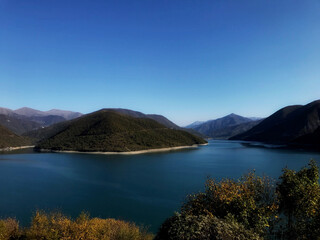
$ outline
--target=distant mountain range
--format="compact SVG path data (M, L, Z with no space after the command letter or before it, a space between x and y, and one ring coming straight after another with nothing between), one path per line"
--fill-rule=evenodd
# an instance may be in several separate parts
M25 107L16 110L12 110L7 108L0 108L0 125L5 127L17 134L22 134L26 132L40 128L49 126L53 124L57 123L76 118L82 115L81 113L61 110L53 109L49 111L41 111L34 109Z
M205 122L206 121L196 121L184 127L186 128L193 129L198 126Z
M257 141L261 142L277 144L288 144L292 146L299 145L301 146L320 147L320 100L318 100L305 105L296 105L284 107L259 123L259 124L247 131L231 138L233 140Z
M147 115L130 110L120 109L103 109L101 110L64 123L57 124L58 128L55 134L53 131L53 126L42 130L43 134L47 134L46 138L42 140L37 144L36 148L40 149L61 150L86 151L117 152L124 152L172 147L183 146L190 146L196 144L206 143L206 141L185 131L169 128L159 122L164 122L169 125L174 124L162 116L156 115ZM46 129L50 131L50 134L46 133ZM159 119L157 121L151 118Z
M148 114L126 109L110 108L84 115L75 112L58 110L43 111L27 108L12 110L5 108L0 108L0 148L10 146L19 146L19 144L30 144L30 140L40 148L67 150L94 151L129 151L196 144L205 142L199 135L219 139L242 140L276 144L283 144L295 147L311 148L320 150L320 99L305 105L296 105L284 107L265 119L248 118L233 114L217 119L204 122L196 122L188 126L189 129L181 128L163 116L154 114Z
M218 139L227 139L233 136L246 131L251 128L257 124L261 121L259 118L248 118L237 115L232 113L224 117L204 122L195 122L187 126L187 128L191 128L200 133L211 138Z
M0 114L9 115L13 115L15 114L24 116L28 117L32 117L51 116L58 116L62 117L67 120L73 119L83 115L82 113L69 111L54 109L47 111L42 111L26 107L24 107L14 110L13 110L6 108L0 108Z

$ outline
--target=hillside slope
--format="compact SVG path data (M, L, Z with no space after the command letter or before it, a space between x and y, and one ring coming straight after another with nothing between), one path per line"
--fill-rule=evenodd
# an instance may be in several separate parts
M52 109L48 111L43 112L47 115L54 115L62 117L67 120L69 120L77 118L83 115L82 113L69 111L56 109Z
M253 120L234 114L229 114L227 116L213 120L211 120L201 123L194 123L188 126L189 127L202 134L209 137L217 139L227 139L232 136L244 131L248 130L250 127L254 126Z
M261 122L261 120L255 120L257 121L252 121L239 124L226 127L218 129L213 132L211 136L215 139L228 139L232 137L245 132L252 128Z
M30 141L27 139L23 137L17 135L12 132L6 128L1 125L0 126L0 149L10 147L17 147L30 145Z
M320 149L320 127L318 127L314 132L304 135L300 137L299 137L292 141L293 144L297 144L302 145L302 144L307 147L309 146L317 148L319 151Z
M18 117L20 116L16 114L8 115L0 114L0 124L16 134L20 135L25 132L31 131L40 127L41 127L41 124L31 120L27 119L22 116Z
M145 118L152 119L168 128L186 131L193 135L195 135L201 138L204 136L197 132L192 129L181 128L165 117L161 115L153 114L145 114L140 112L127 109L113 108L105 108L98 111L105 111L114 112L119 114L136 118ZM35 140L40 140L48 138L58 133L62 130L63 130L65 126L69 124L70 121L67 121L52 125L48 127L35 130L24 133L23 135L34 139Z
M140 112L127 109L117 108L106 108L101 110L108 111L112 111L121 114L129 116L136 118L147 118L152 119L165 126L169 128L178 129L180 129L180 127L175 124L171 121L165 117L161 115L155 114L145 114Z
M142 150L191 145L205 143L204 140L185 131L170 129L159 123L151 119L145 118L137 118L115 112L111 110L100 110L100 111L89 114L82 117L65 123L61 128L58 133L50 137L39 142L37 146L38 149L64 150L87 151L116 152L121 152Z
M297 105L285 107L276 112L264 120L259 124L248 131L242 134L240 134L230 139L252 141L257 141L271 143L291 143L298 142L304 144L304 139L312 139L317 136L316 132L320 125L320 99L303 106ZM316 140L320 142L320 139Z
M78 112L67 111L63 110L53 109L49 111L42 111L30 108L25 107L15 110L4 108L0 108L0 124L4 126L15 133L19 135L41 128L50 126L57 123L62 122L76 118L81 116L82 114Z

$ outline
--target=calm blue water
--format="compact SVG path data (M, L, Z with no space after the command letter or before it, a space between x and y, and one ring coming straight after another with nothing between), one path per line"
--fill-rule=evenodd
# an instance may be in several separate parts
M77 216L81 211L88 211L92 216L105 218L109 217L132 221L149 226L151 231L156 231L160 224L176 210L178 210L186 195L203 189L205 181L208 176L217 178L228 177L236 178L254 168L258 174L264 174L277 178L281 173L281 169L286 166L297 170L307 164L311 157L320 163L320 154L311 152L246 147L237 142L223 141L210 141L208 145L196 149L171 152L126 156L49 153L21 153L0 154L0 217L10 217L14 216L23 224L27 224L36 209L53 210L59 210L73 217Z

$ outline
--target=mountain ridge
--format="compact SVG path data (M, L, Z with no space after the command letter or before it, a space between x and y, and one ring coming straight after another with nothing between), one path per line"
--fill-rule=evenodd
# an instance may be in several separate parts
M6 108L0 107L0 124L6 127L15 133L19 135L40 128L49 126L56 123L76 118L82 115L82 113L69 111L64 110L54 109L47 111L42 111L34 109L27 107L20 108L15 110L13 110Z
M230 138L232 140L258 141L261 142L279 144L296 144L294 143L304 144L304 140L312 141L307 144L319 144L320 140L319 138L317 138L320 125L320 99L304 105L293 105L282 108L274 113L251 129L243 133Z
M198 124L195 122L190 125L189 126L196 131L206 136L217 139L227 139L232 136L237 134L238 133L248 130L250 127L254 126L257 122L248 118L232 113L223 117L211 120L206 121L202 123Z

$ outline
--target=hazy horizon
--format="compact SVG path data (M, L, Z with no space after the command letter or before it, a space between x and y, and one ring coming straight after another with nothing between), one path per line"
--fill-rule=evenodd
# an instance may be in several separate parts
M288 105L305 104L320 98L320 2L315 0L305 1L200 1L82 1L36 1L0 0L0 78L2 89L0 97L1 107L13 109L28 107L44 111L58 109L87 113L104 108L125 108L147 113L161 114L181 126L197 121L204 121L221 117L233 113L248 117L267 117L275 111Z

